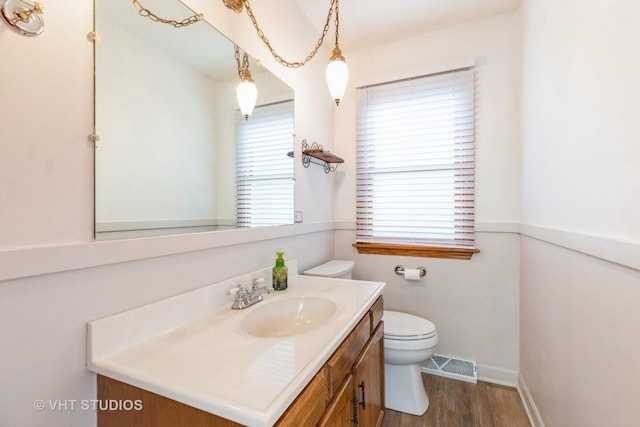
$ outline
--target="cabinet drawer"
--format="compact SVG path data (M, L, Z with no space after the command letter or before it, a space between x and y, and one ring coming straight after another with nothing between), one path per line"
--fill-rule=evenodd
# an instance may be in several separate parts
M383 300L381 295L372 306L370 310L369 310L371 318L371 331L373 332L376 328L382 319L383 315Z
M336 392L339 386L350 371L356 359L364 347L369 338L371 333L370 324L370 314L367 312L350 334L343 342L330 358L325 366L327 381L327 400L330 400Z
M276 424L279 427L290 426L295 427L316 425L322 416L327 406L325 395L326 386L325 381L325 370L321 369L286 411Z

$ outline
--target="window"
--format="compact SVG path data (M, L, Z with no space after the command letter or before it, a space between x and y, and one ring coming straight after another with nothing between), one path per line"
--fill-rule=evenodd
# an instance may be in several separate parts
M360 253L372 253L469 259L475 251L474 224L474 90L473 69L465 69L366 87L358 88L357 143L357 221L355 246Z
M293 148L294 121L293 100L279 103L256 107L251 117L246 121L239 111L236 120L237 147L236 156L236 221L238 227L251 227L290 224L294 222L294 162L286 155Z

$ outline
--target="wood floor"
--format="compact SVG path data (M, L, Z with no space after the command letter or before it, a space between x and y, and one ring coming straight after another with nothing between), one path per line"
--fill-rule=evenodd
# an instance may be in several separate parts
M510 427L531 427L516 389L484 382L474 384L433 375L422 374L423 379L430 401L430 405L426 413L421 417L398 412L386 409L382 427Z

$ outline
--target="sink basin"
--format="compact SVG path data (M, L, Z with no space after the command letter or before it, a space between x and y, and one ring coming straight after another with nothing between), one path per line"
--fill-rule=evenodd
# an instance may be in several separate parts
M277 301L262 303L244 318L241 323L242 330L250 335L258 337L285 337L306 332L323 325L336 311L336 306L334 302L324 298L316 297L299 297Z

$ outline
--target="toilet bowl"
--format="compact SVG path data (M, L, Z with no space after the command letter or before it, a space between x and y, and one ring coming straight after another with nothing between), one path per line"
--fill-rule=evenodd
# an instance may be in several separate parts
M385 397L386 408L419 416L424 414L428 408L429 402L422 379L420 364L432 356L438 343L438 337L434 324L426 319L405 313L385 310L383 316L384 328Z

